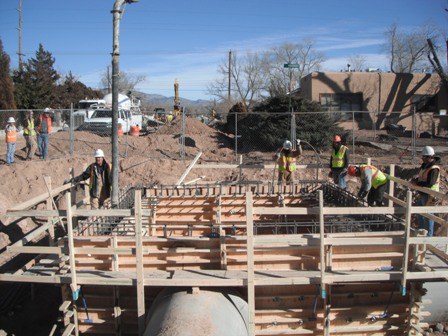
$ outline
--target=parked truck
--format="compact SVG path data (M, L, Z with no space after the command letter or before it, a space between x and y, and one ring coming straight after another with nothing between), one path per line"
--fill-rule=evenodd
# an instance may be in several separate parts
M119 126L123 131L123 133L127 133L131 131L131 126L138 126L140 130L146 130L146 124L145 119L140 110L140 100L136 97L119 94L118 97L118 122ZM110 135L112 132L112 94L108 94L102 99L106 102L103 106L99 106L88 119L86 119L79 129L93 132L102 135Z

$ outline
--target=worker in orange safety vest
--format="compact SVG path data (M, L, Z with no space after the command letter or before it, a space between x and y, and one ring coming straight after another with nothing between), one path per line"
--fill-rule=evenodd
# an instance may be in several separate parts
M17 137L17 129L15 125L15 120L13 117L9 117L7 121L7 124L5 129L5 133L7 148L6 158L6 162L8 166L15 163L14 157L16 145Z

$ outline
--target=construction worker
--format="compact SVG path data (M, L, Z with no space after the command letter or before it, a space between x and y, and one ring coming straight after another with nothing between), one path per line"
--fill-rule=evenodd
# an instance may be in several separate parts
M440 175L440 165L441 161L440 157L436 156L433 148L429 146L425 146L422 151L422 160L423 162L417 177L411 181L418 186L427 188L434 191L439 191ZM432 237L434 233L434 220L428 218L418 214L417 217L419 228L427 230L427 236ZM422 206L430 206L434 205L435 198L428 194L420 191L415 205Z
M349 155L348 148L342 144L342 140L339 135L335 135L333 139L332 146L333 149L331 154L330 161L330 172L329 177L333 178L334 183L338 185L342 190L346 190L346 178L347 170L349 163Z
M294 172L296 169L296 160L298 156L302 155L302 150L299 138L296 141L296 148L294 151L291 141L285 140L281 149L277 153L273 158L277 160L278 168L278 183L284 182L289 183L294 182Z
M7 146L6 159L6 163L8 166L15 163L14 157L16 145L17 137L17 129L15 125L15 120L13 117L9 117L7 121L7 124L5 130L6 142Z
M44 160L47 158L49 142L49 135L52 130L52 121L51 116L52 110L49 108L45 108L43 114L39 116L37 128L37 139L40 159Z
M33 111L29 110L26 118L24 124L23 134L26 142L26 160L32 160L33 158L36 145L35 137L36 133L34 127Z
M89 179L89 185L91 208L93 209L97 209L103 206L105 201L110 198L111 190L111 181L112 177L111 170L111 166L104 158L104 153L101 149L97 149L94 154L95 162L90 165L82 174L72 179L64 181L64 184L68 183L77 182L83 181Z
M171 110L168 115L166 117L166 123L169 124L173 121L173 113Z
M382 206L383 197L387 184L387 177L377 168L371 165L360 164L362 165L356 166L350 165L347 170L349 175L359 177L362 184L357 196L363 199L367 196L367 201L369 206Z

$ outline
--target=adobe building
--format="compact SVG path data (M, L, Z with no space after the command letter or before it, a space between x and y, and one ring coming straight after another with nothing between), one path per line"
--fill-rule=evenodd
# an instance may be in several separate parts
M300 80L300 96L321 103L323 110L331 111L353 111L388 112L389 118L378 118L376 127L380 128L392 123L399 123L407 127L411 126L412 121L413 105L417 113L418 123L427 124L427 118L431 119L433 134L445 133L447 129L447 121L446 112L448 105L447 92L441 83L440 77L436 74L416 73L417 74L405 73L359 72L312 72ZM365 113L357 115L357 119L371 118Z

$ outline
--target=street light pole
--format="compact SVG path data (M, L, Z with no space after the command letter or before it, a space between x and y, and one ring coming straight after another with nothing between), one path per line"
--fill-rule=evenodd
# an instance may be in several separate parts
M120 21L124 11L124 4L136 2L139 0L116 0L112 11L113 17L113 37L112 60L112 192L111 199L112 207L117 207L118 205L119 186L118 171L118 160L119 156L118 147L118 109L119 79L119 41Z

